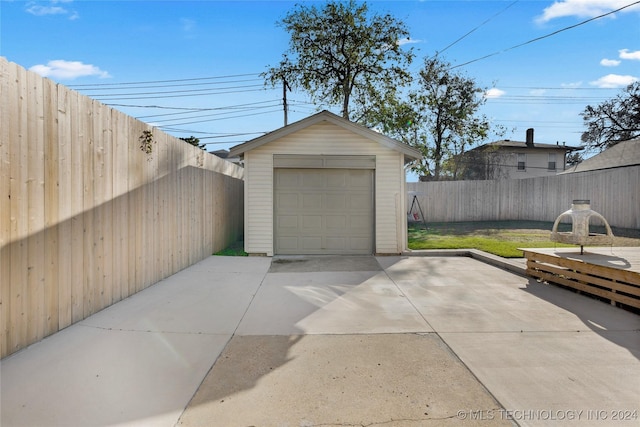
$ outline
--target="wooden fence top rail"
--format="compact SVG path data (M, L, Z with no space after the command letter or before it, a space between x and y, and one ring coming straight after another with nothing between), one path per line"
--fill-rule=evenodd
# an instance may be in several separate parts
M640 247L584 247L584 254L580 255L580 247L576 246L576 248L520 248L525 254L527 258L527 253L540 254L577 261L581 261L586 263L633 272L640 274Z

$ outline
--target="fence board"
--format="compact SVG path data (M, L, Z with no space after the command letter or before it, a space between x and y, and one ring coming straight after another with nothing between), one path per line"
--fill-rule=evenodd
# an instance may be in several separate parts
M45 267L43 284L44 290L45 315L44 336L49 335L59 329L59 318L58 314L59 296L58 289L56 285L58 276L59 255L58 246L60 220L59 215L59 162L60 150L58 130L57 97L57 87L51 80L43 80L44 86L44 135L43 169L44 173L44 243Z
M95 143L93 129L93 115L91 98L79 97L79 103L80 111L79 130L80 142L82 146L83 166L83 206L82 210L83 222L82 256L83 264L83 319L96 312L95 278L96 274L96 258L94 252L95 245L93 208L95 200L94 195L95 176L94 163L94 157Z
M10 279L11 295L10 303L11 307L9 331L9 351L18 350L22 342L28 342L26 314L27 310L27 282L25 273L28 269L28 258L26 237L28 236L28 225L26 219L28 213L27 174L27 142L26 133L27 123L26 70L13 65L10 69L10 81L17 81L12 96L16 103L15 109L11 109L5 117L9 118L4 125L10 128L10 141L12 145L10 154L11 198L11 219L10 242L16 241L20 243L11 246L8 255L12 267Z
M128 232L128 210L127 195L129 182L128 175L128 135L127 118L121 113L113 111L112 125L115 131L113 146L114 169L113 176L113 246L113 287L112 292L113 302L117 302L129 295L128 286L129 257Z
M4 354L5 350L9 347L8 334L8 328L10 323L11 277L11 268L10 259L8 255L11 230L11 176L10 172L11 146L10 141L14 136L10 131L10 123L2 123L0 127L0 321L2 325L0 332L0 354ZM9 65L6 61L0 61L0 104L0 111L7 112L13 111L9 106L13 99L15 85L9 85L10 74Z
M85 271L83 258L85 217L84 212L84 169L85 158L83 154L86 141L82 125L83 119L80 98L77 92L67 92L68 117L70 122L70 146L72 167L71 172L71 186L70 190L71 198L71 244L69 248L69 256L71 260L71 311L70 315L72 324L84 318L84 293Z
M42 261L38 262L33 260L45 260L45 249L43 232L44 226L44 111L43 98L43 80L32 73L27 73L27 115L33 119L27 120L27 180L28 228L27 255L28 259L27 286L28 305L27 310L27 335L29 340L36 341L44 336L45 299L44 284L44 265Z
M58 328L64 328L71 324L72 278L72 260L71 256L72 238L72 227L71 227L73 212L72 189L72 159L71 142L72 138L69 105L69 91L62 86L57 86L57 98L58 164L58 246L57 250L58 254L57 266L58 274L57 280L58 286Z

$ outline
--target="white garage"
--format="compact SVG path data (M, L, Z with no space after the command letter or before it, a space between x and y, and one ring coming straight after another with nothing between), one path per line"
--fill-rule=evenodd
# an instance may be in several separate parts
M229 156L242 156L245 169L245 251L251 254L274 255L340 254L396 254L406 250L405 163L421 155L415 149L383 135L348 121L327 111L323 112L232 148Z

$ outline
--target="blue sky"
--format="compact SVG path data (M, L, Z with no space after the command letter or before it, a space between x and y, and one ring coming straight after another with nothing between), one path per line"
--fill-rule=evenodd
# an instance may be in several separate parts
M282 126L281 88L265 90L258 74L277 64L288 45L288 35L276 23L297 3L289 1L109 1L87 0L23 1L0 0L0 55L12 61L163 129L176 136L197 136L210 149L227 148ZM533 126L537 142L579 145L583 124L579 114L587 104L595 105L616 96L628 84L640 78L640 4L581 25L585 21L630 4L635 0L485 1L424 1L368 1L371 11L391 14L407 23L416 57L411 71L418 71L424 59L437 52L482 87L493 88L482 111L495 123L510 129L505 138L524 141L526 129ZM317 109L303 92L288 93L290 123L314 113Z

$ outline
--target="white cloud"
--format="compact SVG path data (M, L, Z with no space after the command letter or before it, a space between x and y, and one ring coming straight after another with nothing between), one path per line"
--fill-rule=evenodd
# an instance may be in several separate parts
M618 60L606 59L607 58L600 60L600 65L607 67L613 67L617 66L622 62Z
M577 81L579 82L563 83L560 86L564 88L576 88L581 87L583 82L581 81Z
M535 96L540 96L544 95L547 91L548 90L542 89L535 89L530 91L530 95Z
M506 92L497 88L492 88L488 90L487 90L484 95L486 99L494 99L499 98L506 94Z
M31 67L28 69L44 77L48 77L56 79L67 80L72 80L79 77L93 76L97 76L100 78L107 78L111 77L108 72L100 70L100 68L90 64L85 64L79 61L52 60L45 65L39 64Z
M59 5L65 3L71 3L72 0L50 0L47 5L39 4L33 1L28 2L25 7L26 12L36 16L57 15L69 15L69 19L72 20L78 19L80 17L76 11L71 11L66 8Z
M628 5L631 0L561 0L555 2L550 6L543 10L543 14L536 19L537 22L544 23L556 18L575 16L581 18L592 18ZM629 12L633 10L639 10L639 6L635 6L624 9L622 12Z
M640 60L640 50L635 51L631 52L630 53L628 49L623 49L619 50L619 56L621 59L634 60Z
M411 39L407 37L408 38L406 38L399 40L398 40L397 44L401 46L403 45L410 44L420 43L423 40L415 39Z
M613 88L624 87L634 82L640 80L636 77L628 75L623 75L609 74L602 77L595 81L590 82L591 85L602 88Z

